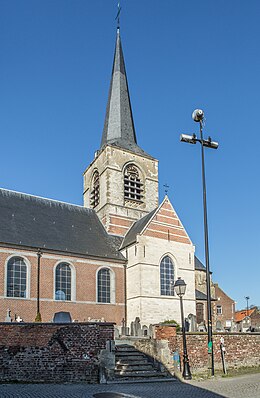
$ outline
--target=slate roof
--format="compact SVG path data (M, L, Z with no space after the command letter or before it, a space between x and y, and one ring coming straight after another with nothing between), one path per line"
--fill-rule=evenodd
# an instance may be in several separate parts
M196 289L195 292L195 296L196 300L205 300L206 302L207 298L207 295L202 292L200 292L200 291Z
M204 271L206 272L206 268L202 262L195 256L195 270L199 270Z
M47 249L61 252L119 260L126 260L118 250L120 243L117 237L108 235L94 210L53 200L47 199L3 189L0 189L0 244L7 244L16 245L25 247Z
M151 156L146 153L138 146L136 136L134 124L131 104L126 73L125 65L121 41L119 27L117 31L116 43L112 73L110 87L103 132L101 144L101 150L108 144L122 148L138 154L152 158Z
M195 296L196 300L202 300L206 301L207 299L207 295L204 293L196 289L195 290ZM211 297L211 301L217 301L217 299L213 297Z
M149 221L150 221L157 210L157 208L152 211L134 223L130 229L125 236L122 243L121 248L121 249L126 247L136 242L137 235L141 233L141 232L145 227Z

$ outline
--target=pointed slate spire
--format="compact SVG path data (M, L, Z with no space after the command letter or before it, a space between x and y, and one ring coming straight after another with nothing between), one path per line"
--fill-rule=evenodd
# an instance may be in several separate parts
M129 92L123 54L119 28L117 28L117 33L113 67L108 100L106 111L106 115L101 144L101 150L108 144L117 146L121 148L129 150L136 153L148 156L137 144L136 136L132 112Z

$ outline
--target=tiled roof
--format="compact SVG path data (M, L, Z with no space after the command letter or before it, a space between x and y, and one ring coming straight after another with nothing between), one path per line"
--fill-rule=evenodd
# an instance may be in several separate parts
M111 259L124 260L124 258L118 250L118 247L120 243L116 237L108 235L94 210L75 205L7 190L0 189L0 243L33 248L37 248L82 255L99 257Z
M235 314L235 321L238 322L242 321L245 317L249 316L253 315L251 314L256 310L254 309L244 309L246 310L236 311Z

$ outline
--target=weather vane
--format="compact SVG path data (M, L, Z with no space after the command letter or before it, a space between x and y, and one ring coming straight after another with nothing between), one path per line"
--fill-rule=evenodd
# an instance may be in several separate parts
M169 185L166 183L163 185L165 189L165 195L169 194L168 193Z
M118 3L118 10L115 20L117 20L117 27L119 30L120 26L120 15L122 7L121 8L120 0Z

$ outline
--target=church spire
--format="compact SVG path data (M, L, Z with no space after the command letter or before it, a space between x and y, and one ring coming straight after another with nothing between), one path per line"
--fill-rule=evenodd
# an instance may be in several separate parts
M118 26L117 31L115 52L108 100L106 111L106 115L101 144L101 150L108 144L129 150L135 153L148 156L137 144L136 136L132 112L129 92L126 73L123 53L120 35L120 30Z

